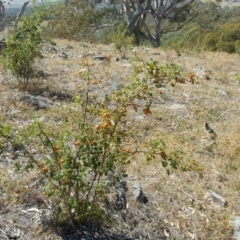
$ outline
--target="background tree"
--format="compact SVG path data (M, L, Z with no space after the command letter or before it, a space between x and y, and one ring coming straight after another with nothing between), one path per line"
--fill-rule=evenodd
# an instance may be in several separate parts
M91 36L94 30L93 31L93 27L96 31L98 26L103 24L104 20L107 22L112 21L112 20L108 20L110 16L113 20L114 8L111 4L101 5L104 2L100 0L90 1L85 0L81 1L71 0L66 0L57 6L55 11L53 15L53 19L49 23L49 32L51 36L61 38L65 38L78 40L82 38ZM105 11L108 9L110 11Z
M191 8L193 5L194 0L131 0L123 0L124 10L125 15L127 19L129 33L133 33L135 29L136 30L143 33L150 42L153 47L159 47L161 43L161 38L164 33L171 31L176 31L180 29L187 23L195 16L194 12L191 12ZM163 23L167 21L172 24L171 29L163 30Z
M191 10L194 0L124 0L120 1L112 0L95 0L89 1L85 0L81 1L71 0L66 0L61 4L60 4L55 12L53 20L49 24L51 33L58 37L68 37L76 39L86 36L90 36L99 29L106 27L111 27L126 21L129 34L134 34L139 37L146 39L150 42L153 47L158 47L161 43L161 38L163 34L169 31L176 31L183 27L187 23L196 15L194 11ZM163 29L163 22L169 22L170 29Z
M2 1L0 0L0 32L4 31L6 27L6 26L10 26L11 24L12 19L7 19L9 16L6 15L6 9L5 5L7 4L10 5L12 4L8 1ZM16 17L15 24L14 22L14 27L16 26L17 22L19 19L24 13L26 9L26 8L30 1L25 1L22 6L19 12ZM11 1L13 0L9 0Z

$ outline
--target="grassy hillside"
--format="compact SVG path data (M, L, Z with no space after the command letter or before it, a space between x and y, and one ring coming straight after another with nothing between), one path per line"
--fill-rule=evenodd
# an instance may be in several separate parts
M15 153L21 150L9 148L2 142L0 160L0 213L0 239L9 239L13 237L20 239L82 239L83 235L89 239L232 239L233 228L230 223L233 217L240 216L239 183L239 149L240 87L239 55L207 52L199 53L184 53L178 54L174 51L141 47L136 47L126 52L127 60L117 61L118 53L113 46L55 40L57 44L54 48L48 45L43 48L42 57L38 59L36 65L39 74L34 78L26 92L18 91L16 79L8 71L1 68L0 83L1 98L0 109L1 124L9 124L21 129L26 128L35 118L47 124L53 122L58 126L69 107L73 107L72 96L81 90L84 81L78 75L88 61L94 83L89 92L97 99L111 93L117 84L127 85L133 73L136 55L145 61L158 61L160 65L175 63L183 73L194 75L195 83L178 84L174 87L168 85L157 88L152 100L151 114L147 116L140 110L130 112L125 124L134 128L135 133L146 139L159 135L165 142L167 154L176 150L182 157L182 165L186 165L185 171L172 169L169 176L162 165L160 156L147 163L141 153L133 157L127 169L126 181L128 186L127 199L127 209L113 212L111 224L107 223L101 228L92 228L88 225L66 228L52 224L54 212L54 198L47 198L42 191L44 181L41 174L36 170L15 172L16 162ZM135 202L132 197L132 185L135 181L141 186L149 202L145 204ZM35 104L29 104L19 99L27 95L42 97L48 107L37 109ZM220 203L209 195L210 190L223 197L228 202ZM206 128L206 122L216 134L212 137L212 131ZM104 56L105 60L96 60L95 56ZM23 164L27 159L21 158ZM102 209L108 208L103 204Z

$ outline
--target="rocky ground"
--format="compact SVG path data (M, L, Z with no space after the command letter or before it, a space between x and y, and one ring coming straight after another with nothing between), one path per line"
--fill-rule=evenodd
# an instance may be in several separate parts
M61 108L68 106L75 92L83 83L78 74L84 67L84 62L88 61L91 65L90 72L97 82L91 91L100 98L128 81L133 72L134 58L136 54L145 61L156 60L161 65L172 62L180 66L184 71L195 75L195 84L179 84L175 87L161 88L162 94L154 98L151 115L145 116L141 111L130 117L129 123L142 132L143 136L148 137L155 134L162 135L168 148L181 150L185 153L186 161L196 162L203 170L199 172L193 171L184 172L177 170L168 175L158 159L147 162L140 156L134 157L127 169L128 176L125 180L128 188L127 192L123 191L126 196L126 208L122 210L110 210L114 220L112 224L101 228L91 228L87 226L63 227L55 226L52 220L53 212L51 206L55 204L41 194L42 178L35 172L14 172L15 157L12 149L1 150L0 161L0 239L143 239L234 239L239 239L236 225L240 223L239 174L240 106L240 72L239 68L240 56L223 53L180 53L143 47L136 47L127 52L127 59L122 60L114 47L89 43L81 43L62 41L58 41L56 46L47 45L43 47L42 56L36 63L38 71L27 92L18 90L16 78L2 68L0 78L0 118L2 122L24 127L37 118L45 122ZM147 200L141 202L138 197ZM142 189L145 199L141 194Z

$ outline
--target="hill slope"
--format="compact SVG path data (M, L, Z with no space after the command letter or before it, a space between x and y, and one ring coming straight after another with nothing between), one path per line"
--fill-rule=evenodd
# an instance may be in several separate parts
M56 51L50 46L44 46L43 51L43 58L36 60L39 74L31 84L28 93L20 92L16 87L16 81L8 71L2 70L0 77L0 85L1 97L0 101L1 121L5 123L15 124L24 128L28 124L35 118L45 121L58 114L59 109L71 103L71 98L82 83L77 76L79 71L84 68L84 61L91 62L91 75L100 80L92 91L96 95L100 96L111 91L117 83L128 83L128 77L133 75L134 53L145 61L156 60L162 65L172 62L182 67L183 71L194 73L196 81L194 85L188 83L159 89L162 93L153 98L152 114L147 117L140 111L131 116L128 123L136 127L136 131L141 131L143 136L148 138L157 134L163 138L169 151L175 149L183 151L187 163L196 164L204 170L183 172L179 170L173 171L168 176L159 159L147 162L140 156L133 158L127 169L128 175L127 182L130 190L133 182L139 183L149 200L148 204L138 204L131 200L131 191L129 192L128 209L114 214L116 223L110 228L100 231L97 235L83 227L73 230L54 229L45 220L53 213L46 207L52 204L41 193L41 180L39 175L34 172L28 174L14 171L14 154L9 150L4 150L0 156L1 185L1 194L0 205L1 215L0 219L1 239L9 239L13 236L17 239L81 239L83 235L89 239L231 239L233 232L230 222L233 217L240 216L239 182L240 154L239 145L240 133L240 73L239 68L240 56L223 53L184 53L180 56L174 52L140 47L126 53L130 60L117 61L113 58L119 55L112 46L62 41L57 41ZM20 101L21 96L41 96L44 100L48 107L44 109L36 110L36 106ZM211 133L206 127L206 122L218 137L212 138ZM106 56L106 60L96 60L93 56ZM67 57L63 58L62 51Z

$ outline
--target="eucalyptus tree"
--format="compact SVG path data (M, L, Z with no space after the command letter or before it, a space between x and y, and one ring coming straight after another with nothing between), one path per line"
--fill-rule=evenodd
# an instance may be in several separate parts
M91 35L100 29L114 26L123 22L127 22L127 27L129 34L134 34L147 39L153 47L159 47L161 43L161 38L164 33L171 31L176 31L183 27L187 23L191 21L194 16L196 16L195 11L193 11L194 0L80 0L65 0L59 6L55 12L53 19L50 23L50 31L57 36L68 37L77 39L82 37Z
M194 4L194 0L121 0L124 7L124 14L126 17L127 24L129 32L132 33L137 30L139 32L143 33L153 47L159 47L161 43L161 39L162 35L168 32L172 31L176 31L183 27L187 23L191 21L197 14L192 9Z

